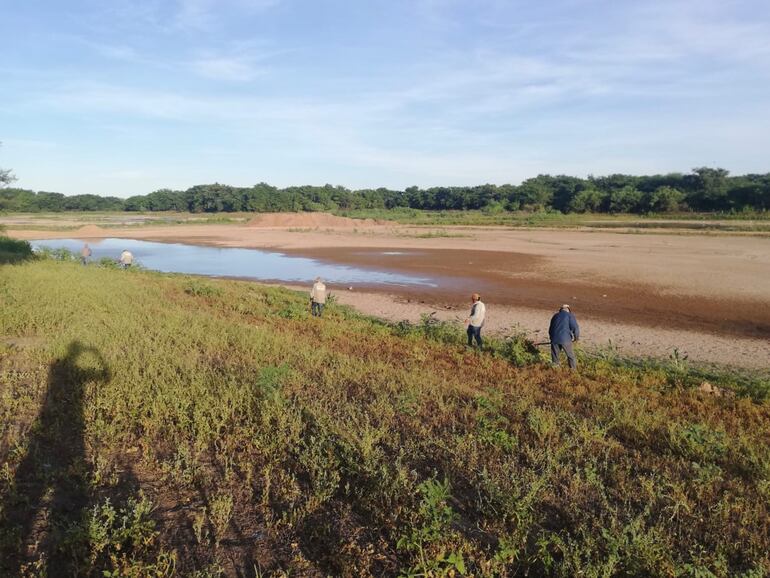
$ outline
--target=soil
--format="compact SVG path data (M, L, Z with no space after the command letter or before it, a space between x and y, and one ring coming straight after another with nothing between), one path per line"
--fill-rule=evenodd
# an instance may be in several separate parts
M103 238L109 235L109 230L108 230L96 225L85 225L70 234L80 238Z

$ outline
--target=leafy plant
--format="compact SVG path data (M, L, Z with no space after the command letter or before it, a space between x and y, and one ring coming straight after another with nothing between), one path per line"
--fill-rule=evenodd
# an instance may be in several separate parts
M438 545L444 539L457 516L447 502L451 498L449 481L445 479L442 483L435 480L426 480L418 486L418 492L422 495L418 517L423 524L412 528L410 532L398 540L397 547L408 552L415 552L416 564L404 572L402 576L414 577L423 576L446 576L455 571L465 575L466 569L464 560L461 553L440 548L433 552L429 551L430 547Z
M200 297L214 297L221 296L222 292L221 288L215 286L198 280L192 280L185 286L184 290L187 294Z

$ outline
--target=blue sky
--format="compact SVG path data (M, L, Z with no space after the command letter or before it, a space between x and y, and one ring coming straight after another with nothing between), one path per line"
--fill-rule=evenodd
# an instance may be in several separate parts
M511 183L542 173L593 174L686 171L701 165L725 167L735 174L770 171L770 6L766 0L560 0L536 2L492 0L115 0L3 0L0 37L0 167L14 169L20 186L40 190L125 196L213 182L247 186L264 180L278 186L333 183L356 188Z

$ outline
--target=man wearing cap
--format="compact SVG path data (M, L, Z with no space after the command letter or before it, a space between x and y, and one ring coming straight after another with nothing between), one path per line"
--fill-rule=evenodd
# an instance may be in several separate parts
M485 304L482 302L478 293L472 293L472 306L470 315L465 321L467 328L468 346L472 348L474 338L480 350L482 346L481 330L484 324L485 318Z
M566 304L561 306L560 310L552 317L549 329L549 335L551 342L551 354L552 362L555 366L559 365L560 350L564 351L567 357L570 369L576 369L576 359L573 348L573 343L578 341L580 333L578 324L575 317L571 312L569 305Z
M310 293L311 303L311 314L314 316L321 317L324 309L326 298L326 287L321 278L317 277Z

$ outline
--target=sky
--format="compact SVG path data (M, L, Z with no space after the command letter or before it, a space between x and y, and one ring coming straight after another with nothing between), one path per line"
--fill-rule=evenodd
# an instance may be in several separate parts
M757 0L215 0L0 0L0 167L15 171L18 186L35 190L125 196L216 182L246 187L262 181L278 186L328 183L358 188L517 183L541 173L587 175L687 172L699 166L723 167L735 174L770 171L770 1Z

